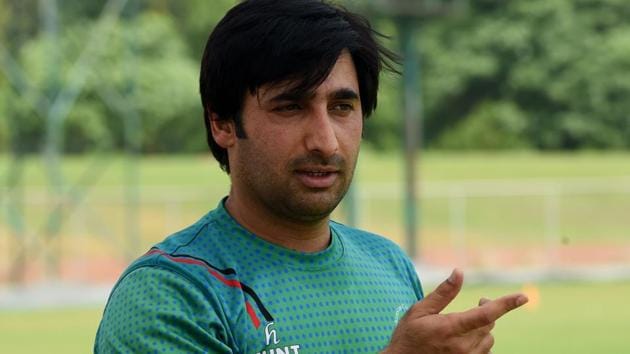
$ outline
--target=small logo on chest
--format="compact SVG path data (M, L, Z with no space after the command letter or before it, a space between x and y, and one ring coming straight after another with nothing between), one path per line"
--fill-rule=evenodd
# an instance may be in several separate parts
M274 327L274 322L271 322L266 325L264 329L265 339L265 348L270 348L258 352L255 354L299 354L300 344L285 345L287 346L280 345L280 341L278 338L277 331ZM268 347L273 346L273 349Z
M409 305L404 304L400 304L396 309L395 311L394 320L394 324L397 325L400 320L405 314L409 308Z

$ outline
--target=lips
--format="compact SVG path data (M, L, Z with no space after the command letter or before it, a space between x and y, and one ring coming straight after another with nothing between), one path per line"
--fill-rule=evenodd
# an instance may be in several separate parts
M339 175L339 170L332 168L321 167L323 168L301 168L295 171L295 174L298 178L302 184L308 188L317 189L324 189L332 187L335 183Z

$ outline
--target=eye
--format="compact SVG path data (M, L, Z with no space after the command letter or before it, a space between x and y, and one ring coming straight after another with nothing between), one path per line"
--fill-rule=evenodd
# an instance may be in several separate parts
M297 111L301 109L301 107L300 105L295 103L291 103L291 104L280 105L280 106L274 108L273 111L278 112L290 112Z
M336 103L331 107L331 111L337 112L343 114L348 114L354 111L354 105L349 103Z

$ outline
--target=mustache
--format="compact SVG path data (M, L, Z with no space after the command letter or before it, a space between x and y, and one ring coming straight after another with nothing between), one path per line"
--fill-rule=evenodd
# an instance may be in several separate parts
M304 167L320 166L321 167L330 167L341 170L345 169L346 165L346 160L341 156L337 154L332 155L329 157L325 157L321 155L317 154L311 154L303 156L294 159L290 162L289 166L291 170L295 170Z

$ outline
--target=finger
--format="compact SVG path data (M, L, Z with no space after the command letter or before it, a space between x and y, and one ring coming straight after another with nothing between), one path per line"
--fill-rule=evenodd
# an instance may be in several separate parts
M494 329L496 322L493 321L492 323L488 324L488 325L473 329L472 331L473 331L485 334L489 333Z
M467 311L453 315L457 322L456 325L461 333L465 333L482 327L488 326L507 313L525 304L528 300L525 295L519 293L509 295L490 301L479 307L471 309Z
M484 336L471 353L472 354L486 354L490 353L495 341L493 336L491 335L493 334L489 334L485 336Z
M487 303L491 301L490 299L483 297L479 299L479 306L482 306ZM489 332L494 328L495 324L495 322L492 322L491 324L485 327L482 327L483 330L487 332Z
M428 315L440 313L457 295L461 289L463 282L463 275L462 271L456 268L452 272L448 279L443 282L431 293L422 300L415 304L409 312L410 316L417 317L422 317Z
M478 328L466 333L465 336L472 338L473 338L476 347L479 343L481 343L483 339L489 335L491 335L491 332L494 326L495 322L491 323L493 324L479 328Z
M491 301L490 299L483 297L481 298L480 299L478 305L481 306Z
M496 322L493 321L492 323L486 326L480 328L484 331L488 333L494 329L495 325Z

